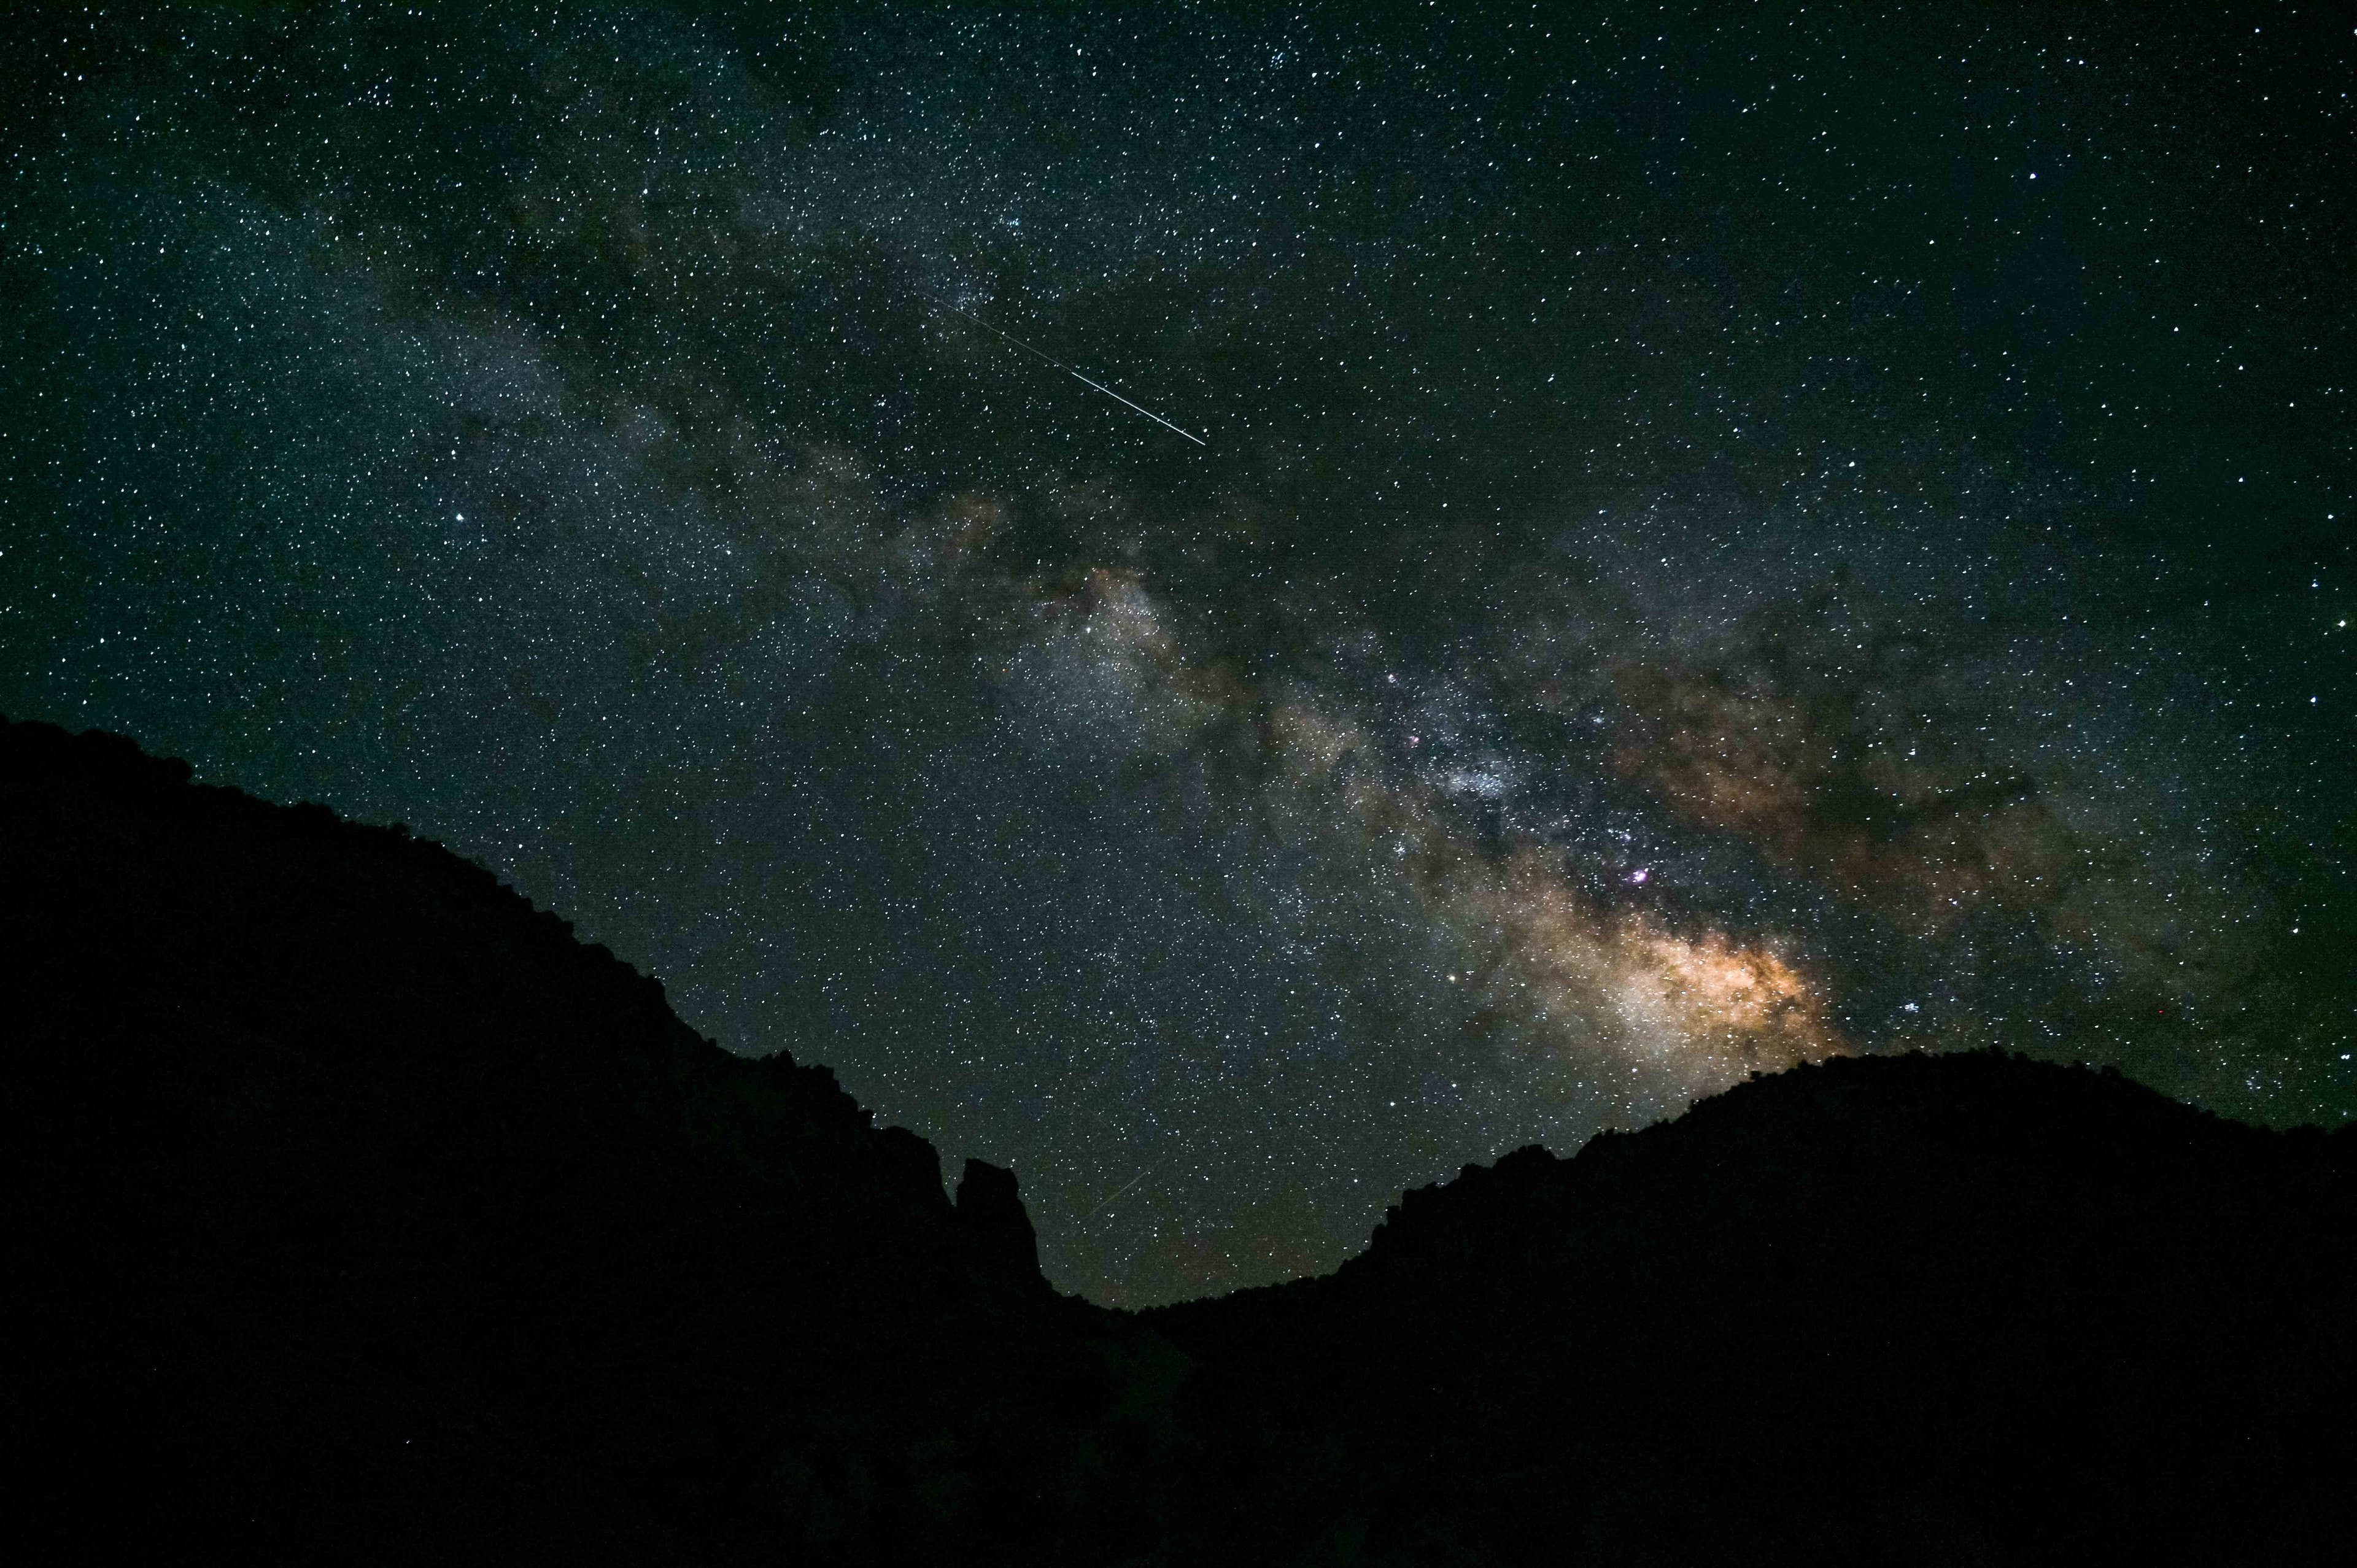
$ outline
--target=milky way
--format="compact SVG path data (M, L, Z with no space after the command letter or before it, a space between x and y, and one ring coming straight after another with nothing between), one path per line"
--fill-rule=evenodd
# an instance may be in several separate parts
M2349 637L2352 492L2349 43L2289 13L2052 24L2007 7L1921 19L1540 9L1478 23L1052 16L647 5L507 16L308 6L45 23L7 164L0 710L125 732L222 781L438 836L664 980L683 1016L732 1049L826 1061L879 1117L1017 1171L1059 1284L1134 1305L1332 1267L1402 1190L1517 1147L1653 1121L1749 1075L1835 1054L1987 1045L2107 1064L2218 1111L2286 1123L2357 1112ZM1009 347L1004 333L1168 416L1183 439Z

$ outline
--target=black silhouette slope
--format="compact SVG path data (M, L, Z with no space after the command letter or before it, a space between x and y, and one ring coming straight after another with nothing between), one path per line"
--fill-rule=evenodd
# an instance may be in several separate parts
M1362 1256L1329 1277L1132 1317L1049 1291L1011 1176L971 1165L953 1206L921 1141L873 1127L823 1069L734 1058L678 1024L653 984L436 845L201 786L118 738L0 721L0 1019L13 1535L38 1556L393 1562L1994 1563L2336 1562L2348 1558L2356 1466L2357 1133L2263 1133L2192 1112L2114 1077L1990 1055L1843 1061L1749 1083L1659 1128L1599 1139L1569 1161L1532 1149L1404 1198Z
M234 1544L274 1559L776 1560L782 1545L849 1559L928 1557L961 1541L972 1561L1085 1554L1099 1524L1068 1485L1107 1363L1089 1336L1113 1319L1045 1287L1011 1176L974 1165L952 1208L931 1147L905 1131L877 1132L824 1069L734 1058L679 1025L654 984L439 846L188 783L186 765L147 759L124 740L21 724L0 726L0 950L9 957L5 1006L12 1491L49 1498L48 1550L181 1542L208 1558Z
M1587 1545L1600 1563L2027 1563L2349 1561L2357 1529L2357 1133L2262 1132L2181 1106L2115 1075L1975 1054L1837 1061L1753 1081L1664 1125L1597 1139L1570 1161L1532 1148L1405 1197L1361 1257L1331 1277L1147 1315L1197 1360L1192 1419L1227 1435L1230 1474L1278 1470L1374 1548L1443 1560L1553 1561ZM1330 1468L1299 1462L1340 1434Z

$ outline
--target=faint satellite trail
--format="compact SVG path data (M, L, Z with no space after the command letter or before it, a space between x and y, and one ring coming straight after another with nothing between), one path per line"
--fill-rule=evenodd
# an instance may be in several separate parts
M1200 446L1208 446L1206 441L1060 360L934 295L919 291L929 303L991 333L1010 344L1061 371L1088 386L1162 425Z

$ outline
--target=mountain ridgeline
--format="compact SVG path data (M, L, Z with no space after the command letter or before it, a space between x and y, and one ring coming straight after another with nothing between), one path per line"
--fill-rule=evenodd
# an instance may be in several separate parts
M1754 1080L1656 1128L1599 1138L1569 1160L1532 1148L1403 1198L1361 1255L1331 1276L1135 1315L1102 1309L1047 1285L1012 1175L973 1161L952 1199L929 1144L874 1125L823 1067L733 1057L678 1022L656 984L439 845L207 786L120 738L0 721L0 954L5 954L7 1433L24 1560L892 1563L2007 1563L2340 1562L2357 1552L2357 1132L2268 1132L2221 1121L2111 1075L1990 1054L1847 1059Z

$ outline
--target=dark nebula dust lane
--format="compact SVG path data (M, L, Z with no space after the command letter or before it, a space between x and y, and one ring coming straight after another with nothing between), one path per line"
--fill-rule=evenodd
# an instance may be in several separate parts
M2352 642L2352 38L2284 6L2049 18L1994 5L1900 19L1860 9L1563 7L1404 23L1337 11L1265 17L673 5L500 12L317 5L40 13L12 86L0 238L0 712L121 731L218 780L438 836L665 981L683 1017L733 1050L828 1062L878 1117L1018 1172L1051 1280L1107 1303L1146 1305L1333 1267L1406 1187L1534 1141L1563 1152L1764 1071L1827 1056L1989 1045L2101 1064L2234 1116L2336 1123L2357 1111Z

